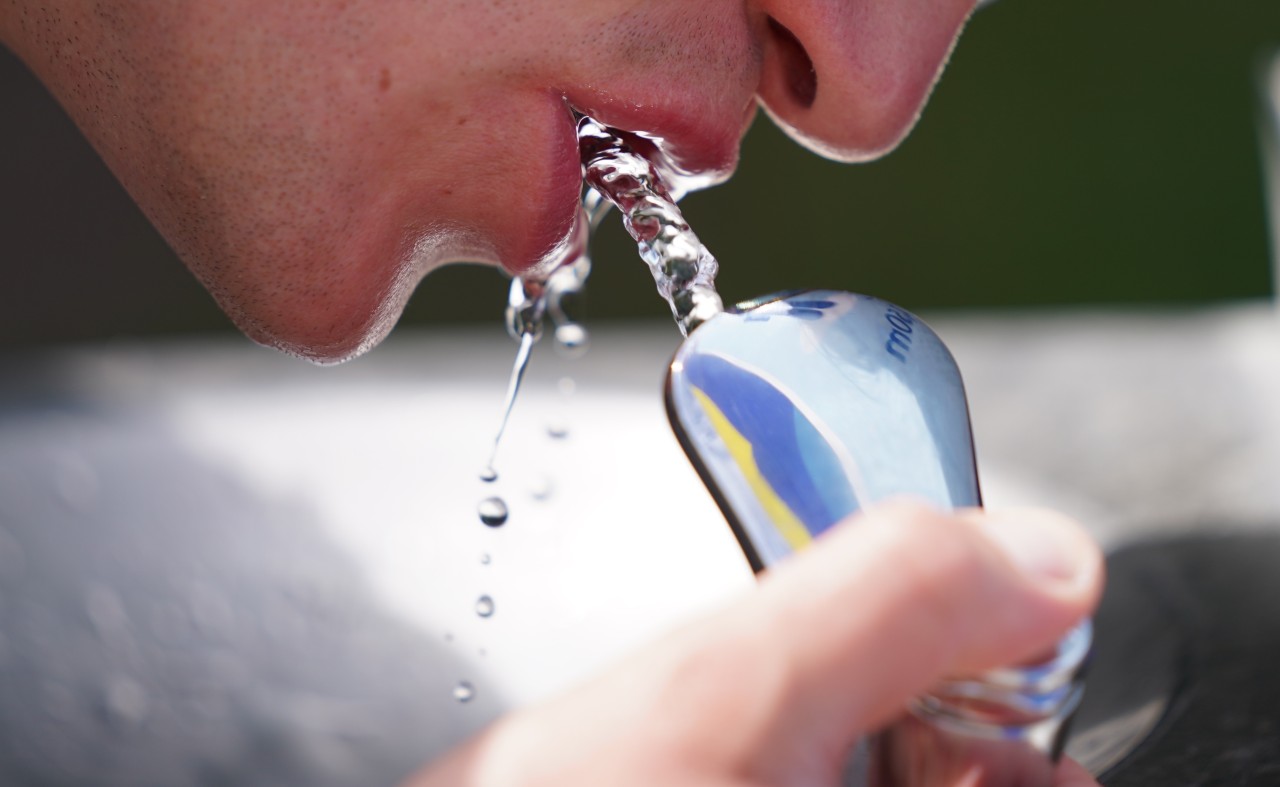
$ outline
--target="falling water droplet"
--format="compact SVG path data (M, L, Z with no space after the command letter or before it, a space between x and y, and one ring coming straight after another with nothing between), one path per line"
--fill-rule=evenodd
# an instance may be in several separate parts
M580 323L567 322L556 327L554 334L557 348L565 355L569 357L578 357L585 353L589 345L589 335L587 331Z
M537 334L533 332L526 332L520 335L520 341L504 400L501 420L492 444L486 469L493 469L498 449L510 418L516 398L520 389L522 380L529 363L533 344L537 338ZM495 481L497 476L495 471L494 476Z
M576 390L576 383L574 379L566 376L561 378L558 382L557 386L560 393L564 396L572 396Z
M481 501L478 506L478 512L480 520L489 527L499 527L507 521L509 513L506 503L500 497L490 497Z
M491 466L486 466L480 471L479 476L480 480L486 483L490 483L495 482L498 478L498 474L495 468Z
M489 618L495 613L495 604L492 598L487 595L483 595L476 601L475 610L477 615L482 618Z
M491 562L491 556L487 553L483 553L480 558L480 563L483 565L489 565Z
M546 432L549 437L556 440L565 439L569 434L569 429L566 424L559 422L554 422L546 426Z
M538 479L529 490L529 493L532 498L539 501L544 501L550 498L554 487L550 478L545 476Z
M468 703L474 698L475 690L471 683L464 681L459 681L454 687L452 691L452 695L455 700L460 703Z

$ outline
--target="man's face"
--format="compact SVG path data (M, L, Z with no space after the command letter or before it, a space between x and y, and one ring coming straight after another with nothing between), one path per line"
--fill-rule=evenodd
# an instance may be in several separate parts
M824 155L843 160L865 160L888 150L909 130L974 0L276 0L194 0L172 3L84 0L6 13L0 32L55 92L154 223L242 330L261 342L321 361L341 360L372 346L389 330L418 280L432 268L459 258L493 262L518 275L541 261L575 226L581 177L571 108L615 127L659 136L679 166L723 180L736 166L738 142L759 104L796 139Z

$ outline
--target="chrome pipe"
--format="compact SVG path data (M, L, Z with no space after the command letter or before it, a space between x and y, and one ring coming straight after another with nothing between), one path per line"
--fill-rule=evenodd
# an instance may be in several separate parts
M808 290L767 296L726 311L692 331L671 362L666 385L667 412L679 440L726 517L754 570L761 572L866 505L905 494L947 510L982 505L967 403L959 368L943 342L918 316L882 300L844 292ZM874 737L858 778L869 787L930 787L953 784L964 774L970 787L1049 787L1066 731L1083 692L1083 673L1091 648L1091 627L1087 621L1072 631L1045 660L947 680L909 704L900 720Z

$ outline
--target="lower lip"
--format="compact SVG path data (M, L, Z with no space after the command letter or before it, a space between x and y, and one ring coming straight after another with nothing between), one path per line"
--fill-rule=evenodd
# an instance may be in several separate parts
M667 186L685 193L718 184L731 176L737 162L738 142L743 125L738 117L733 119L726 133L709 112L701 110L693 99L682 102L689 106L623 104L610 96L590 94L581 96L569 94L563 98L573 112L591 117L606 126L626 132L651 142L660 156L658 163L668 181ZM748 116L754 115L754 103L748 109Z

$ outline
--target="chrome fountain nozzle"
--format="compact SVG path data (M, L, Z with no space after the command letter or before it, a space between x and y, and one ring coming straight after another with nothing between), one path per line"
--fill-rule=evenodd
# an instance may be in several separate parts
M762 571L862 507L891 496L908 495L947 509L981 505L967 404L959 369L945 345L922 320L899 307L871 297L835 291L809 290L767 296L722 313L692 331L671 362L666 389L667 411L680 442L728 520L754 570ZM946 681L912 702L903 719L877 735L860 778L869 787L942 787L967 774L971 787L1049 787L1067 727L1084 690L1082 671L1091 649L1091 630L1087 621L1066 637L1047 660Z

